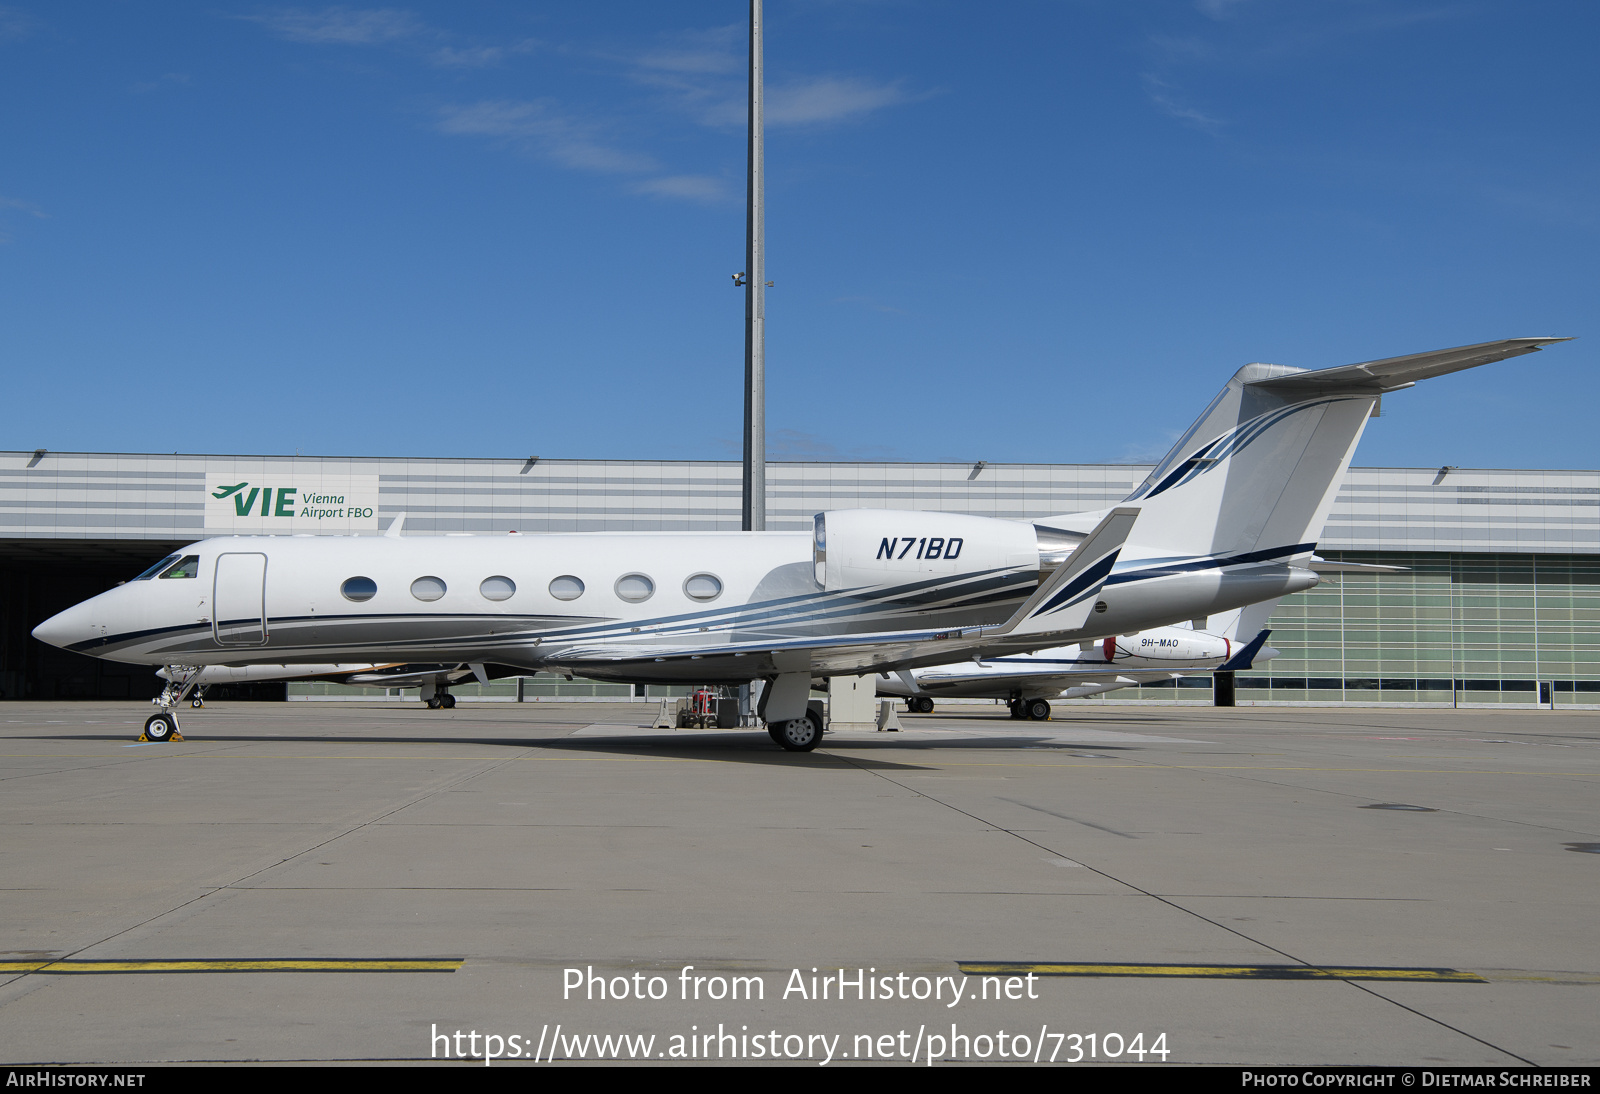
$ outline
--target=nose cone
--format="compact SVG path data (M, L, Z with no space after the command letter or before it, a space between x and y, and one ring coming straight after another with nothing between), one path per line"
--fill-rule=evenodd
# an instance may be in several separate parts
M87 601L67 609L51 617L33 629L32 634L38 640L60 648L69 649L100 636L104 631L104 627L96 628L93 622L95 612L91 607L92 601Z

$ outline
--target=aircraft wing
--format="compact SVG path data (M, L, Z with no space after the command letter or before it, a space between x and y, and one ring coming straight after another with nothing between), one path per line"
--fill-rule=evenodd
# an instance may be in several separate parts
M951 663L985 651L1039 648L1083 637L1097 597L1140 510L1121 507L1111 510L1089 536L1001 626L772 639L691 647L612 642L566 648L544 659L543 666L595 678L669 678L711 683L810 671L815 676L860 675Z
M1508 339L1318 370L1285 370L1284 374L1253 381L1248 385L1291 394L1311 394L1325 390L1354 388L1383 392L1409 387L1418 381L1537 351L1546 345L1571 340L1562 336Z
M373 666L370 671L350 673L338 682L351 686L411 688L429 683L440 684L454 684L474 676L480 684L488 684L490 676L482 663L462 664L448 665L415 665ZM502 675L498 670L494 675Z

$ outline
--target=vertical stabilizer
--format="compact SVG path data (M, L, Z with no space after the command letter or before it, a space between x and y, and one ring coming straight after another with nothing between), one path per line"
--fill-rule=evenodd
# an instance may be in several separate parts
M1309 557L1367 422L1382 394L1413 386L1417 381L1534 351L1561 338L1519 338L1318 370L1257 363L1242 367L1150 475L1123 503L1140 506L1137 546L1179 556L1260 554L1278 561ZM1047 518L1043 523L1077 530L1102 513Z
M1139 545L1184 555L1234 555L1269 549L1296 548L1294 555L1310 553L1380 391L1278 391L1258 384L1305 371L1254 363L1239 370L1196 423L1127 500L1141 505Z

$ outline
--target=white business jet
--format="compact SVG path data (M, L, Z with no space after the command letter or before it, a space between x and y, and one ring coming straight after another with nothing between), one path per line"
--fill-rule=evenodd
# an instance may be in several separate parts
M875 686L878 694L904 697L910 711L930 713L940 698L989 698L1006 700L1012 718L1040 720L1051 718L1051 698L1078 698L1142 684L1165 682L1196 673L1246 670L1279 654L1265 643L1270 632L1263 629L1248 643L1238 643L1228 637L1183 627L1159 627L1134 634L1109 637L1102 641L988 658L979 657L966 662L880 674Z
M766 680L757 714L784 749L814 749L824 728L806 704L813 677L873 674L1062 646L1208 617L1313 587L1312 551L1356 444L1380 397L1425 379L1535 351L1559 338L1520 338L1319 370L1253 363L1240 369L1140 487L1117 507L1025 523L953 513L848 509L816 515L813 532L591 533L474 537L401 537L398 518L383 537L220 537L196 543L156 569L46 620L33 634L49 643L89 655L154 665L410 662L485 664L631 682L729 684ZM150 740L169 739L179 727L166 708L145 724Z

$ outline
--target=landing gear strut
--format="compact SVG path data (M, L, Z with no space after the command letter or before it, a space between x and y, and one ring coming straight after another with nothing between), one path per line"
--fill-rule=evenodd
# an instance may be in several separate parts
M196 667L171 665L167 667L169 682L152 702L160 711L147 719L140 737L141 742L159 743L184 740L173 708L180 705L193 694L192 705L198 709L202 704L201 691L196 687L200 669Z

